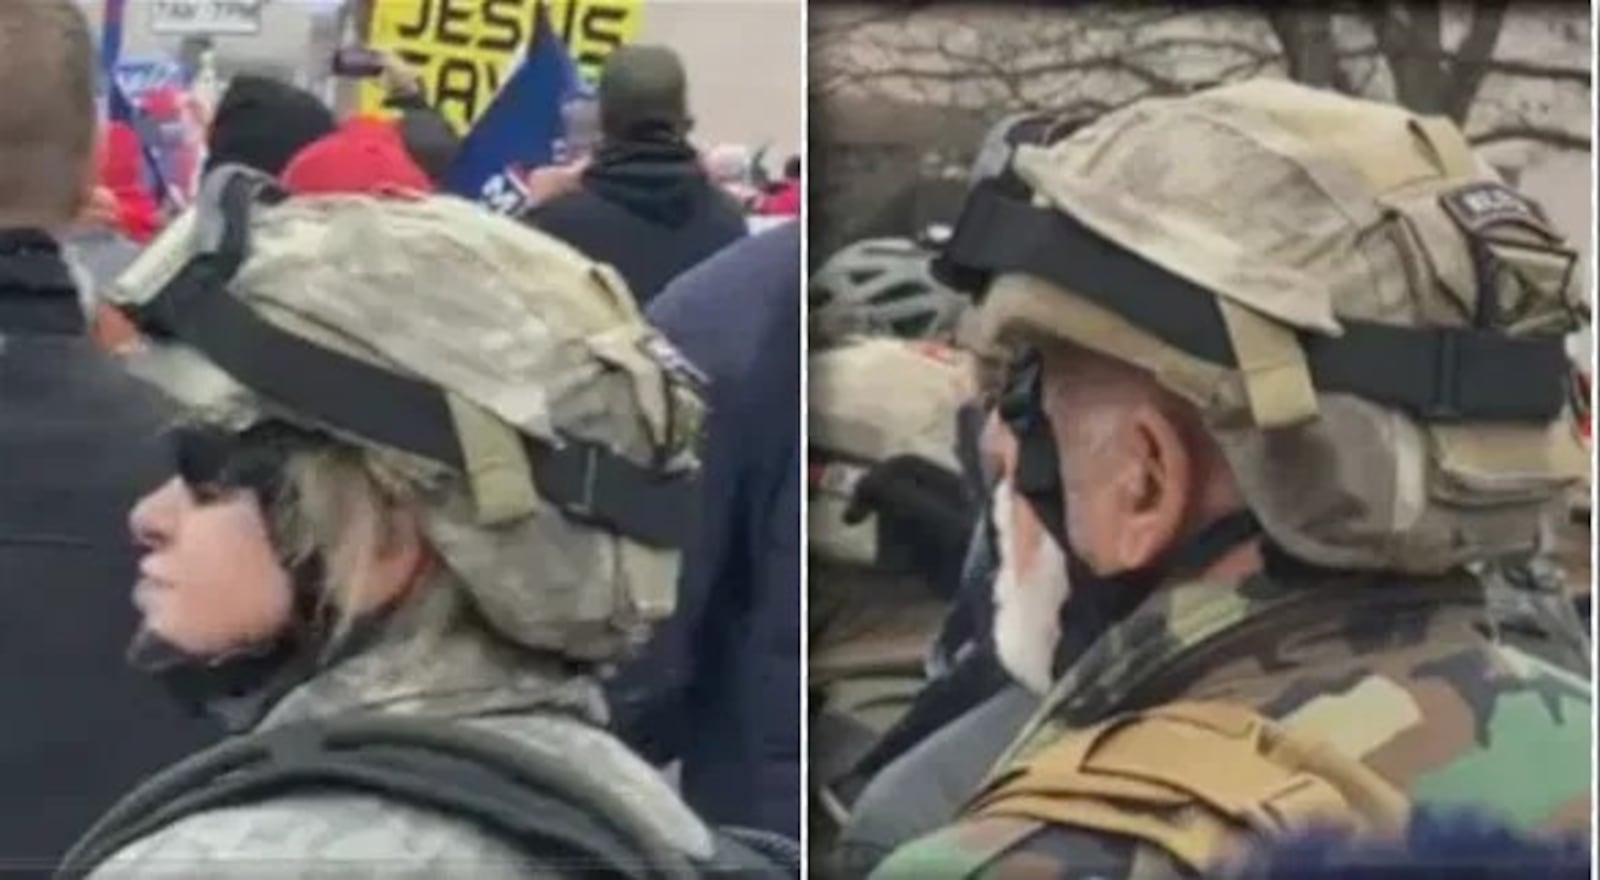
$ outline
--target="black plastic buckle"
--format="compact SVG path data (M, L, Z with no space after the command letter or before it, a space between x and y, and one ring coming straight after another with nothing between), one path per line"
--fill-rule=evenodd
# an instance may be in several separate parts
M589 443L582 443L579 447L582 465L582 475L579 485L581 494L579 498L567 502L565 509L570 516L587 521L595 521L597 517L595 503L597 486L601 465L599 447Z
M980 261L975 259L976 241L983 241L993 220L994 200L1001 197L994 181L983 181L974 186L963 203L962 209L946 241L929 264L929 272L935 280L954 291L967 295L975 301L980 300L993 276L993 272L982 266Z
M1431 397L1423 407L1422 415L1425 420L1433 422L1445 422L1462 420L1459 358L1460 353L1456 334L1444 329L1435 329L1431 331L1434 367Z

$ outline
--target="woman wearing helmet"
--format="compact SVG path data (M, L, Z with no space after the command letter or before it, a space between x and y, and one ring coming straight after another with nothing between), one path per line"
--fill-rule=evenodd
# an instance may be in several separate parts
M172 432L177 476L138 502L129 524L144 553L133 598L145 617L129 658L245 735L209 777L204 756L179 765L134 793L69 853L65 872L97 876L560 877L607 855L634 876L683 875L718 854L716 839L649 766L607 733L597 673L672 610L677 554L672 526L692 485L699 393L664 342L645 326L615 276L551 239L454 199L387 201L345 196L282 200L263 179L229 168L209 178L200 202L121 279L115 297L151 340L129 367L185 406L189 417ZM395 740L363 751L359 738L397 726L407 735L513 757L520 789L469 761L439 758Z

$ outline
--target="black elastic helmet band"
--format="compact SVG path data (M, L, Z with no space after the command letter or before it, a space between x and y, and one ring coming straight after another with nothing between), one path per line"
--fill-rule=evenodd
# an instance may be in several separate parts
M1239 363L1214 293L1101 235L1067 213L1037 206L1006 191L1008 184L990 180L974 188L934 273L945 285L979 296L997 274L1018 273L1039 277L1120 316L1163 341L1195 357L1230 369ZM1569 371L1563 338L1556 336L1516 338L1495 330L1466 327L1414 327L1345 320L1341 338L1299 333L1313 386L1321 392L1344 392L1400 409L1425 422L1549 422L1559 416L1566 402Z
M198 350L222 370L256 392L324 424L464 472L467 465L446 396L439 388L353 359L279 329L224 289L246 258L249 214L255 201L277 199L282 192L263 178L242 174L228 177L219 196L223 226L216 247L198 253L149 302L121 307L140 330L152 336L174 338ZM697 479L692 473L665 474L637 465L600 444L571 436L555 446L522 436L537 492L573 519L600 525L651 546L673 547L682 545Z
M1051 537L1063 548L1068 547L1064 518L1064 488L1061 483L1058 451L1053 433L1043 406L1042 364L1037 354L1029 351L1013 369L1007 388L999 404L1000 416L1015 438L1018 447L1011 478L1011 488L1026 501Z

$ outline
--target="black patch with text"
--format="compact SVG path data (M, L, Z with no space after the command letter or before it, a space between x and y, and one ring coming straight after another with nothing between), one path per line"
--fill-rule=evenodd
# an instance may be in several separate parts
M1531 226L1548 234L1550 230L1549 223L1543 211L1536 203L1502 184L1485 182L1462 187L1439 196L1441 205L1460 226L1470 234L1480 234L1490 227L1505 223L1518 223Z

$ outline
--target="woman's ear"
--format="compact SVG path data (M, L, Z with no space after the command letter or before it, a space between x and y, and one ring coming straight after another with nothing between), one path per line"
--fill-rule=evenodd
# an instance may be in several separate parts
M384 510L384 521L372 568L374 582L371 594L377 604L382 604L413 588L431 570L435 560L431 548L427 542L420 515L416 507L408 504L396 504Z

